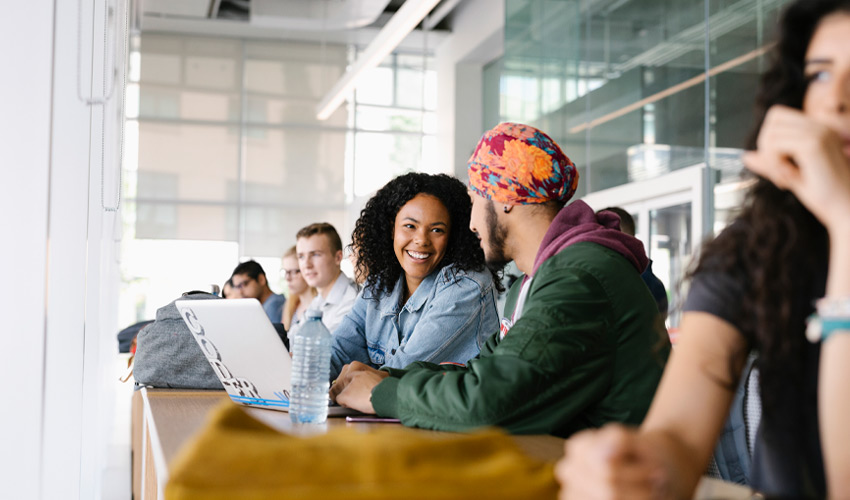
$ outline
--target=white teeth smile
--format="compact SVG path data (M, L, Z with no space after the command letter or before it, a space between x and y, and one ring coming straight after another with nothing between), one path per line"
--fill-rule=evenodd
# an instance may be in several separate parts
M427 253L420 253L411 251L407 251L408 255L409 255L415 259L423 260L428 258L431 255Z

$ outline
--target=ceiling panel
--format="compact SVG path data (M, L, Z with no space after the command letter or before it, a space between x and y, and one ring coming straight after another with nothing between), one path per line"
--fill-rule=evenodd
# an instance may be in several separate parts
M259 26L267 26L298 30L337 30L364 27L376 21L388 4L390 0L337 0L333 1L311 0L251 0L251 24Z
M175 17L208 18L213 0L144 0L142 3L142 10L145 15L154 15Z

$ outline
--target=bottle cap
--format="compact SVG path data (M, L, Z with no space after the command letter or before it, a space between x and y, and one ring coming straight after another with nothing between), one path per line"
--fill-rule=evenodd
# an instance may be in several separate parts
M305 319L316 319L321 320L321 319L323 315L322 311L317 309L308 309L305 313Z

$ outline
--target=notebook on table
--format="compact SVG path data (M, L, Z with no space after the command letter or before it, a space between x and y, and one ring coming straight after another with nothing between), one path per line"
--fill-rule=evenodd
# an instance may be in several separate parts
M291 357L259 302L255 299L230 299L201 301L181 300L175 302L181 316L230 397L235 403L247 406L284 411L289 411L291 384ZM340 416L361 414L355 410L331 404L328 416Z

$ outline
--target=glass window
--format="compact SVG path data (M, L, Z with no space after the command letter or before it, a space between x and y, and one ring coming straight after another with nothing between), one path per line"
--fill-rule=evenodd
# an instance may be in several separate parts
M359 81L356 90L355 98L357 103L389 106L394 105L394 73L392 67L380 66L365 72Z
M342 205L344 201L344 179L345 131L320 131L309 129L280 129L251 127L245 145L245 161L244 194L246 203L275 205L282 204L293 207L318 205L325 206Z
M436 105L436 79L431 58L413 54L394 54L387 57L381 66L369 75L372 85L360 85L355 94L354 110L353 165L351 175L353 179L351 196L358 198L368 197L395 176L410 171L444 172L437 164L433 138L436 133L436 117L433 111ZM378 90L384 93L379 97Z
M692 254L691 229L691 203L650 210L649 256L652 260L653 273L660 279L668 293L668 299L683 300L684 294L676 293L684 278L684 272ZM667 324L678 327L682 304L678 303L670 303L668 309L670 314Z
M123 243L122 274L123 278L119 314L123 324L131 324L138 321L153 319L157 309L177 298L182 292L192 290L208 290L211 284L223 285L238 261L238 244L231 241L201 241L162 239L145 239L140 236L133 239L125 239ZM192 266L187 266L186 262L193 262ZM122 210L129 207L125 204Z
M730 158L740 149L752 123L752 110L755 91L777 16L788 0L753 2L734 0L625 0L614 2L583 2L579 0L508 0L506 4L505 53L501 63L501 119L527 122L556 131L555 137L572 159L585 169L584 184L589 192L646 179L704 162L722 172L722 181L736 179L742 165Z
M359 129L374 131L396 131L419 132L423 130L423 112L418 110L412 110L358 105L356 122Z
M140 121L138 129L138 188L136 196L141 199L237 201L231 186L238 181L239 136L237 127L209 125L174 124Z
M359 196L368 196L394 177L403 173L420 170L420 163L422 140L419 135L359 132L355 137L355 156L354 195Z
M339 232L344 245L349 243L351 233L346 230L347 226L344 208L334 209L327 204L314 201L311 205L275 207L267 206L247 206L243 213L244 243L241 249L246 255L269 256L280 256L286 249L295 244L297 231L305 226L317 222L327 222L332 224ZM273 275L276 268L266 270L267 274Z
M655 210L644 216L643 224L651 229L649 251L656 272L677 300L684 295L677 293L691 251L690 228L703 227L705 232L719 231L738 210L748 182L740 180L740 153L752 126L755 95L779 13L790 0L624 0L601 2L574 0L507 0L505 6L505 49L503 59L486 67L483 93L488 102L498 103L501 120L525 121L550 133L579 168L580 181L577 196L639 181L652 180L687 167L710 168L699 189L713 189L713 207L692 207L688 204ZM487 96L493 87L493 72L499 71L499 100ZM704 220L691 220L697 212L706 216ZM487 123L494 121L492 112L483 117Z
M124 224L122 270L125 280L121 298L122 324L152 317L156 308L174 299L179 292L223 283L239 260L254 258L263 264L268 277L278 276L280 254L294 243L297 230L313 222L326 221L336 226L346 244L361 203L396 174L412 170L440 171L435 158L436 108L436 79L432 61L419 55L392 55L370 73L351 99L324 121L316 120L315 107L343 74L357 53L352 46L301 42L245 40L146 33L132 42L128 94L122 213ZM281 281L272 277L273 290L280 291ZM150 265L157 260L168 260L169 266Z

